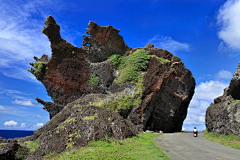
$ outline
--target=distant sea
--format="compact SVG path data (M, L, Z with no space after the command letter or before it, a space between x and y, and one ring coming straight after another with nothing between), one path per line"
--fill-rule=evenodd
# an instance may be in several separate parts
M29 136L33 135L33 131L19 130L0 130L0 136L6 139L12 138L11 139L23 137Z

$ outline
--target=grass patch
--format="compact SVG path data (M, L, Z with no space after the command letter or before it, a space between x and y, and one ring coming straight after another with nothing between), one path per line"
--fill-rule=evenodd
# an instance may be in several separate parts
M20 145L25 146L29 148L30 148L30 153L34 152L36 148L37 149L38 148L38 144L41 142L36 140L38 139L36 139L32 141L26 141L23 143L19 143Z
M57 160L62 160L89 159L98 160L96 159L103 160L101 159L108 160L113 160L121 159L126 160L124 159L131 160L139 160L137 159L146 160L154 160L159 159L168 160L172 159L166 155L156 144L155 138L163 134L145 133L140 133L138 138L135 137L126 139L122 141L115 140L111 138L107 137L100 139L102 140L96 141L92 141L88 142L88 146L86 147L80 147L77 149L73 149L69 151L63 152L58 155L55 154L50 156L49 155L45 156L45 160L50 160L48 159Z
M238 149L240 150L240 138L237 136L233 134L227 136L223 134L219 134L215 135L214 134L213 132L207 132L207 130L205 130L203 131L204 135L204 138L212 142L220 144L226 146L233 148Z
M234 100L228 105L232 105L235 104L240 101L240 100Z
M116 82L119 83L123 83L129 81L138 81L140 73L140 71L146 70L147 69L147 65L149 58L150 60L149 52L142 49L139 49L132 54L126 57L124 57L122 58L118 67L119 71L120 71L120 75L117 80Z
M166 64L170 63L170 61L161 57L160 58L155 55L151 55L151 57L154 57L158 59L163 65L168 65Z
M0 143L0 146L3 145L7 144L5 143Z
M116 106L118 109L122 109L124 110L132 108L134 101L134 97L130 96L126 96L126 97L118 99L119 100L113 101L105 105L107 108L114 111Z
M91 77L89 81L89 86L93 87L94 86L98 85L100 82L99 83L99 78L97 77L94 76L96 75L91 75Z

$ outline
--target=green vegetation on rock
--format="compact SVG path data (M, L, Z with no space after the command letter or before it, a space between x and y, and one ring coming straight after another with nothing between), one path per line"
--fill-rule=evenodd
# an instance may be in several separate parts
M240 101L240 100L234 100L228 105L232 105L235 104Z
M41 70L43 66L42 64L34 63L34 72L39 75L43 74L42 73Z
M93 87L94 86L98 85L100 82L99 83L99 78L97 77L94 76L96 75L91 75L91 79L89 81L89 86Z
M130 96L127 97L126 95L126 97L119 99L115 101L113 101L107 104L106 105L107 108L114 111L115 110L115 106L119 109L124 109L122 110L130 109L132 108L134 100L134 97Z
M123 83L129 81L136 81L139 79L140 71L146 70L147 69L147 65L149 58L150 60L149 52L142 49L139 49L132 54L126 57L125 56L123 60L121 60L121 63L118 68L120 72L120 76L118 78L116 82L119 83Z
M227 136L223 134L219 134L215 135L214 134L213 132L209 132L206 130L202 131L204 132L204 137L205 139L210 141L216 143L226 146L233 148L238 149L240 150L240 138L236 135L232 134Z
M114 52L112 52L111 51L110 56L109 58L112 63L113 63L114 67L118 68L120 65L124 63L126 59L123 54L118 54Z
M18 160L25 160L26 159L29 152L29 149L26 148L18 147L18 149L15 155L15 158Z
M0 143L0 146L3 145L7 144L5 143Z
M68 123L72 121L77 121L73 118L68 118L68 119L64 121L64 123Z
M73 149L69 151L63 152L59 154L52 154L52 153L44 157L45 159L51 158L51 160L63 160L70 159L68 160L81 159L91 159L95 160L100 159L121 159L134 160L138 159L145 160L154 160L158 159L167 160L171 160L171 158L166 155L156 144L156 142L155 138L164 134L144 133L140 133L138 138L134 137L125 139L121 141L120 140L116 140L112 138L107 137L103 138L100 140L96 141L92 140L93 141L88 142L88 146L84 147L80 147L77 149Z
M154 57L158 59L163 65L168 65L166 64L170 63L170 61L161 57L160 58L155 55L151 55L151 57Z
M38 144L41 142L36 140L38 139L36 139L32 141L25 141L23 144L19 143L23 146L27 146L26 147L30 148L30 153L34 152L36 148L37 149L38 148Z
M89 120L89 119L93 120L94 118L94 116L87 116L89 117L84 117L83 120Z

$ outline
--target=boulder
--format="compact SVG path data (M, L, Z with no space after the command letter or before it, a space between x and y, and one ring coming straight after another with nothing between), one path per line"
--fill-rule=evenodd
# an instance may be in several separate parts
M122 140L126 138L130 138L134 136L138 137L138 133L137 127L128 120L124 118L117 113L108 109L97 107L99 106L88 106L90 105L83 106L84 102L82 101L75 101L67 106L42 127L34 132L31 140L37 138L38 144L38 148L33 152L28 154L27 160L33 160L43 159L44 156L53 153L60 153L66 150L74 148L83 147L87 145L89 141L94 140L98 140L109 137L118 140Z
M234 134L240 137L240 95L240 76L239 78L240 72L240 64L239 62L238 67L231 80L230 84L226 89L225 87L223 95L214 99L214 104L212 104L207 108L206 113L205 120L206 128L208 132L214 132L214 134L223 134L227 135Z

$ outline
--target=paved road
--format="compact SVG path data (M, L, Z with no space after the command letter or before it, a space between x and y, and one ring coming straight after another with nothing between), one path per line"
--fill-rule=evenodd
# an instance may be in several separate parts
M178 132L174 133L167 133L156 138L157 144L164 152L174 160L186 160L190 159L199 160L240 160L240 150L235 149L220 145L209 141L204 139L203 137L203 133L199 133L197 137L193 137L192 133L188 132Z

